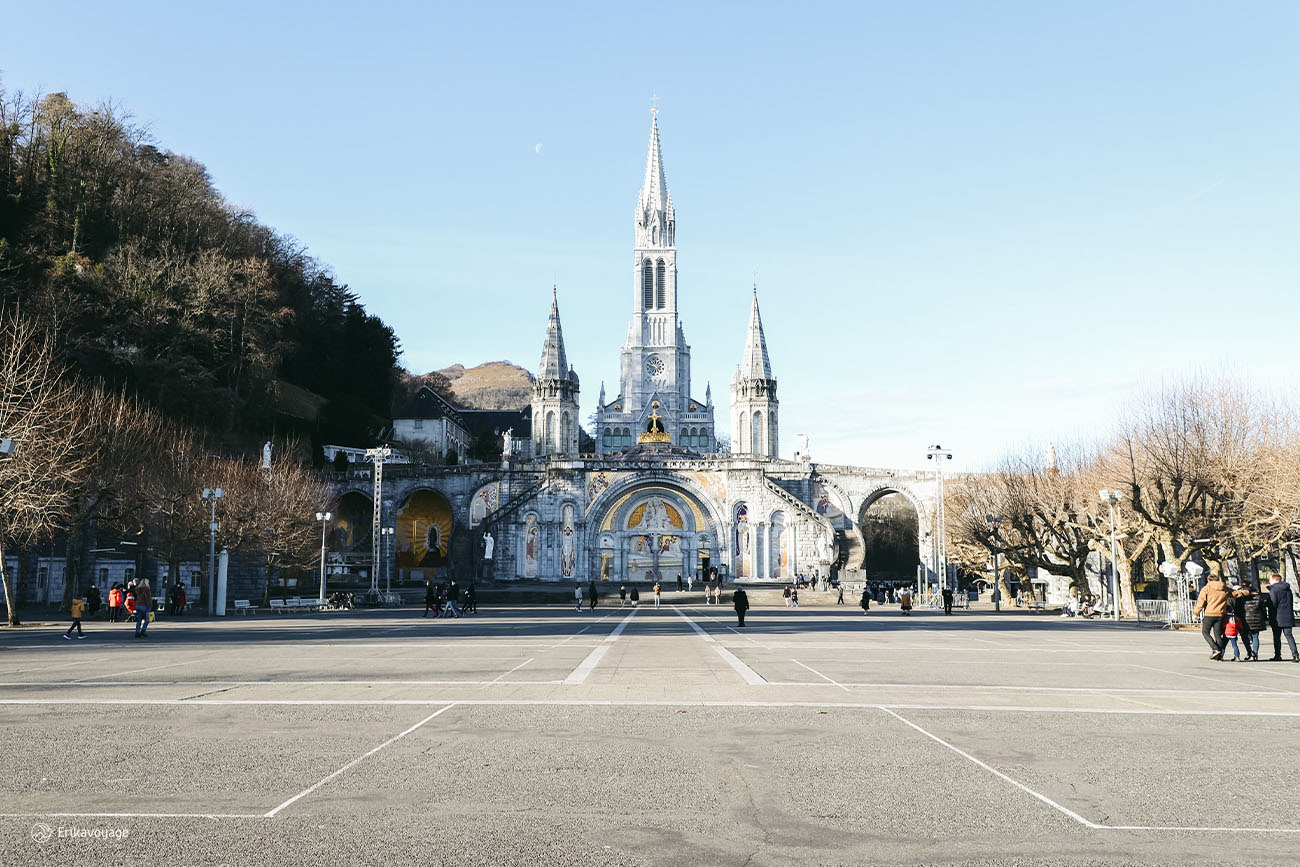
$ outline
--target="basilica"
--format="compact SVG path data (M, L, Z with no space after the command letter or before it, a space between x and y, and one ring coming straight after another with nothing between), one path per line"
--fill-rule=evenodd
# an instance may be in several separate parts
M922 569L934 570L928 537L935 504L935 479L927 473L818 464L809 453L806 439L792 461L780 459L778 380L769 357L756 289L752 298L746 334L729 387L730 449L720 449L712 390L694 391L690 349L678 311L677 222L672 193L667 186L657 115L653 111L644 176L633 215L633 274L630 322L619 360L618 391L610 397L602 384L595 408L594 445L582 446L579 375L567 361L558 296L553 292L531 404L517 412L481 413L456 409L427 387L394 420L395 432L463 446L476 425L490 424L503 440L501 463L462 463L425 470L395 462L352 473L338 485L332 548L341 556L372 557L375 575L387 571L402 582L449 574L502 580L647 581L718 573L737 580L786 581L798 573L853 577L864 561L861 522L868 506L883 496L900 493L917 509ZM372 545L373 538L391 539L391 550Z

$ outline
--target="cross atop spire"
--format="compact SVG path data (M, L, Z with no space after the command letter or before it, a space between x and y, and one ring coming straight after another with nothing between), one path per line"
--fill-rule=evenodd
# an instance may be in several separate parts
M650 98L652 105L651 112L652 116L656 117L660 110L657 104L660 98L656 94L652 94L652 97Z

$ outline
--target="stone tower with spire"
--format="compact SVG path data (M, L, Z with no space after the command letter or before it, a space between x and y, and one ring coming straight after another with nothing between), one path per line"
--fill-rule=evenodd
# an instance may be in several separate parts
M558 307L557 293L553 287L553 297L531 406L532 416L532 436L534 455L538 457L559 454L577 456L579 449L579 378L567 361Z
M732 452L776 458L779 450L777 382L773 375L765 339L755 286L742 361L732 376L731 391Z
M621 354L620 391L614 400L606 402L603 391L596 412L597 453L620 451L636 444L638 435L647 431L652 413L658 416L673 444L703 453L716 450L711 394L703 401L691 398L690 346L686 343L678 311L675 208L665 179L656 109L652 109L649 149L643 182L634 211L634 243L632 317Z

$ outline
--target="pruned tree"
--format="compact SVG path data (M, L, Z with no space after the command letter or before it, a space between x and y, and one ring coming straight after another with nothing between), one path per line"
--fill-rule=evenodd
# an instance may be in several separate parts
M10 626L21 625L12 579L5 568L5 552L11 548L30 543L39 536L60 527L72 508L77 482L94 455L93 442L89 439L84 418L86 408L79 401L84 394L68 383L56 360L50 336L13 312L0 313L0 437L13 441L12 453L0 456L0 577Z

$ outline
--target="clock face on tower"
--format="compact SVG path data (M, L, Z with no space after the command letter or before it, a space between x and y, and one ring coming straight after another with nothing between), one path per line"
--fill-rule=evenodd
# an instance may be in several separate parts
M658 356L652 355L646 361L645 369L649 378L658 382L662 382L664 378L665 366L664 361Z

